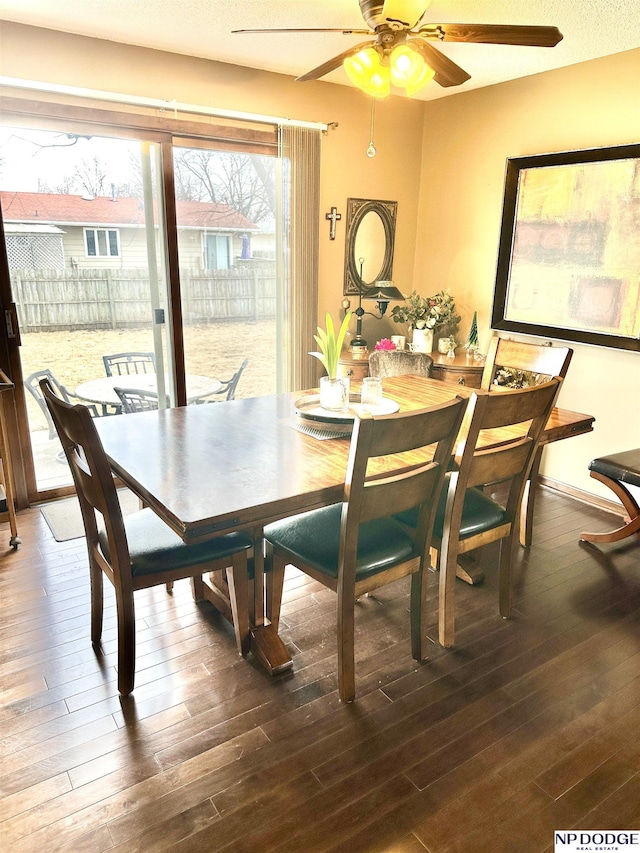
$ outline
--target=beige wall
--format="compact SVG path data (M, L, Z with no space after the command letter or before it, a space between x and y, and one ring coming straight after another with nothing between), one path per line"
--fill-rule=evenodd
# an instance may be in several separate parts
M466 338L473 310L477 308L481 347L485 348L491 333L489 328L502 208L503 185L506 161L509 157L640 142L640 49L610 57L426 103L415 279L416 287L424 293L448 287L455 296L462 315L461 336ZM640 353L574 344L574 357L559 402L563 407L596 415L595 432L550 446L545 453L542 471L549 477L607 498L612 494L588 477L587 464L596 456L640 446Z
M413 270L421 153L423 104L395 96L376 106L375 129L376 158L369 159L365 153L369 140L371 100L355 89L322 82L295 83L294 78L200 59L0 22L0 75L8 76L235 110L321 123L337 122L338 128L327 131L322 146L320 229L320 318L329 309L337 319L342 299L346 202L347 197L383 199L398 201L398 215L394 278L403 292L411 289ZM342 216L334 242L329 240L329 224L323 216L334 205ZM373 340L381 337L385 326L371 319L366 325Z
M414 287L424 294L449 287L463 315L460 334L465 337L474 308L478 310L481 346L488 340L506 158L528 154L636 142L640 137L640 50L496 86L425 103L394 97L377 104L375 126L376 158L370 159L364 154L369 141L370 99L353 89L322 82L296 83L289 77L193 58L4 23L0 25L0 74L9 76L313 121L339 123L323 138L320 225L320 317L328 309L337 317L342 294L346 203L348 196L397 200L398 222L393 281L406 293ZM547 451L544 471L548 476L596 494L606 493L586 475L588 462L594 456L639 445L640 354L575 345L575 357L560 402L566 407L596 415L595 433L558 444ZM373 341L392 330L391 325L366 319L364 335ZM324 215L334 204L343 216L333 242Z

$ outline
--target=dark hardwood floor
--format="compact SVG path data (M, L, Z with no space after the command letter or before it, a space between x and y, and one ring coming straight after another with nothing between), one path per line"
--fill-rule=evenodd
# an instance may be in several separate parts
M293 673L272 679L251 659L238 659L231 630L209 605L195 605L188 582L177 583L172 596L160 588L137 593L137 677L134 695L121 701L116 688L116 638L112 587L107 584L103 654L97 657L89 640L89 596L84 539L56 544L37 507L18 516L23 546L16 552L5 551L10 533L4 524L0 578L0 849L14 853L61 851L69 853L229 852L455 853L553 851L553 829L639 829L640 813L640 539L597 548L578 544L580 530L613 528L614 518L549 490L539 490L532 548L519 554L515 615L509 622L498 618L494 548L481 555L488 578L475 589L457 581L457 648L445 651L433 643L430 661L418 665L410 655L407 581L399 582L358 603L356 621L356 703L343 707L337 700L334 596L299 574L288 578L281 634L294 656ZM436 577L431 589L432 638L435 634Z

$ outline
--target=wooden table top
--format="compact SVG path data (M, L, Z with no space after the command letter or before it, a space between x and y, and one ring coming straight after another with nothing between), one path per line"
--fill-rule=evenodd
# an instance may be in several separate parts
M186 541L194 541L232 529L261 526L273 520L340 500L346 469L349 439L320 440L296 430L293 402L301 393L269 396L96 419L95 423L114 470L124 483L152 507ZM385 395L397 401L402 411L431 406L459 395L469 397L474 390L422 377L399 377L383 381ZM548 425L547 442L592 430L593 417L556 409Z

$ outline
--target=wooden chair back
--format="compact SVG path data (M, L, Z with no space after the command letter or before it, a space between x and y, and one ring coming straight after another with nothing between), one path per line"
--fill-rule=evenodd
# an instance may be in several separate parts
M454 455L454 467L450 474L440 541L434 535L434 543L439 553L440 576L439 623L440 641L443 646L453 645L455 583L458 555L498 540L508 540L501 545L500 564L500 612L506 619L511 611L511 590L510 571L518 541L517 537L519 514L527 479L547 421L554 406L563 380L558 376L543 384L494 394L472 394L461 431L461 439ZM484 525L481 518L475 518L476 532L461 539L461 530L468 490L502 483L507 498L500 497L500 505L505 510L496 516L491 507L490 520ZM491 436L494 429L501 429L499 443ZM512 439L504 439L504 429L512 430Z
M534 383L543 382L555 376L565 378L573 353L571 348L521 342L495 336L491 341L486 359L481 382L481 387L487 390L491 390L496 387L495 382L498 371L505 367L533 374Z
M512 377L517 380L516 387L526 387L520 383L538 384L547 380L554 376L565 378L574 352L571 348L514 341L496 336L491 341L481 381L481 387L490 391L504 391L506 386L504 382L506 377ZM544 446L540 445L531 466L529 478L530 485L522 505L522 517L520 529L520 541L526 548L532 544L535 503L535 489L543 454ZM523 376L511 372L513 371L524 372ZM509 368L506 372L501 368Z
M81 510L90 558L96 561L113 582L126 586L131 584L131 574L129 554L122 513L109 463L89 411L85 406L68 404L58 396L49 380L45 377L39 384L56 428L71 470ZM96 512L100 513L109 544L109 561L107 562L99 545Z
M339 585L355 585L355 570L360 524L420 506L413 555L422 558L427 551L437 508L437 501L467 404L467 399L457 397L451 401L429 409L377 417L366 414L356 419L352 436L344 488L340 538ZM423 453L425 447L435 448L433 455ZM406 455L416 451L423 451L415 456L416 461Z
M542 384L521 389L508 390L498 395L472 394L462 430L463 437L454 456L459 478L464 488L507 481L517 482L526 480L529 466L560 389L562 378L556 377ZM486 443L491 441L491 429L512 428L513 440L490 447L483 447L483 437Z

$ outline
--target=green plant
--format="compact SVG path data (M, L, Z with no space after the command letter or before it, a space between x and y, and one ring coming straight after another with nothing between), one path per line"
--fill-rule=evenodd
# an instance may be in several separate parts
M345 336L348 328L351 317L351 312L347 312L343 320L337 335L336 336L334 325L330 313L326 312L326 331L318 326L318 334L313 336L316 342L320 351L315 351L308 353L317 358L323 365L329 377L333 379L336 378L338 363Z
M539 384L544 381L540 375L529 371L506 367L500 367L496 373L494 380L495 385L501 386L513 389L519 389Z
M392 308L391 316L396 323L406 323L416 329L430 329L435 330L446 327L452 331L456 329L461 318L456 312L454 299L448 291L441 291L430 297L422 297L414 290L410 295L405 297L405 302Z

